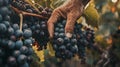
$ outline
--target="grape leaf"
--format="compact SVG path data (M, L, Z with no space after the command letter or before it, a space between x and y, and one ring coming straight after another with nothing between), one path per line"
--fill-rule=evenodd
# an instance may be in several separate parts
M99 22L98 24L100 16L99 15L96 9L95 10L95 6L93 2L90 2L89 6L85 9L87 10L84 10L84 14L82 15L86 18L86 22L89 26L90 25L94 27L95 27L99 28L98 27Z

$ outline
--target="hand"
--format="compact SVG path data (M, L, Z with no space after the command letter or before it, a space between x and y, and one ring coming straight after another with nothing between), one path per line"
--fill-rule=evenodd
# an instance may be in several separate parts
M90 0L67 0L64 4L54 10L52 14L47 23L48 25L48 29L50 37L51 38L53 38L54 30L54 25L60 17L62 17L66 19L67 19L67 21L65 27L65 35L70 38L72 37L72 34L74 29L74 25L76 21L82 14L85 6Z

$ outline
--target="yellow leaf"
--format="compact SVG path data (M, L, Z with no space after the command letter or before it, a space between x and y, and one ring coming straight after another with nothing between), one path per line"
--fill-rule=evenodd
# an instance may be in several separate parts
M97 35L95 39L97 41L101 42L103 39L103 35Z
M44 54L44 50L38 51L37 51L35 46L32 47L38 57L39 57L41 62L44 62L45 61Z
M77 23L81 23L83 20L83 18L81 16L77 21Z
M47 48L49 52L50 57L51 56L55 56L55 51L54 51L52 46L50 42L47 44Z
M98 24L100 16L99 15L96 9L95 10L95 6L93 2L90 2L89 6L85 9L87 10L84 10L84 14L82 15L86 18L86 22L89 26L90 25L94 27L95 27L99 28L98 27L99 22Z

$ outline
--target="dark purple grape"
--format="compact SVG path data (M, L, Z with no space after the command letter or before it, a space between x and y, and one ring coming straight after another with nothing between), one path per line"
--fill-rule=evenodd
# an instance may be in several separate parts
M0 14L3 16L5 16L9 14L9 9L6 7L1 7L0 10Z
M56 26L55 31L58 32L59 30L58 26L57 28Z
M1 44L1 46L6 47L7 47L8 43L8 40L4 39L2 39Z
M71 52L75 54L76 53L78 52L78 48L75 46L74 45L71 49L70 48Z
M62 23L64 26L66 24L66 20L63 20Z
M10 21L10 16L8 15L4 17L5 22L6 21Z
M18 30L15 31L15 36L18 38L22 37L23 33L22 31Z
M67 43L66 46L66 48L70 50L72 44L71 43Z
M4 6L10 5L9 4L9 0L4 0Z
M65 31L64 30L62 27L60 30L59 28L59 31L60 33Z
M11 27L8 28L8 33L10 36L14 34L14 29Z
M27 54L28 51L28 47L24 46L23 46L20 48L20 52L23 54Z
M45 36L45 32L43 31L42 30L39 34L41 35L39 36Z
M13 24L13 28L14 30L18 30L19 29L19 25L17 24Z
M38 7L39 11L42 11L44 8L41 6Z
M16 41L15 46L16 49L20 49L23 45L23 42L21 40L17 40L19 41Z
M23 29L27 29L28 27L28 26L25 22L23 25Z
M18 56L17 60L19 64L23 64L26 63L27 59L28 58L24 55L22 54Z
M5 33L7 30L7 28L5 24L1 23L0 24L0 30L1 32L0 33Z
M15 35L11 35L10 38L10 40L14 41L18 40L17 39Z
M10 27L10 22L6 21L3 21L4 25L5 24L7 28Z
M35 28L35 26L31 26L31 30L33 31L37 30Z
M30 9L25 10L30 13L33 13L33 11L34 10Z
M25 39L32 37L32 31L28 29L26 29L23 33L24 38L27 38Z
M17 62L15 57L10 56L8 59L7 63L10 67L13 66L13 67L17 65Z
M73 53L68 50L65 50L65 55L67 59L71 59L73 57Z
M47 29L47 25L46 24L42 24L41 26L42 30L43 30Z
M73 44L77 44L77 40L75 39L71 39L71 43Z
M30 63L33 61L33 57L29 56L27 58L27 62Z
M69 43L70 42L70 38L66 37L64 37L64 41L65 43Z
M60 52L61 51L65 51L66 49L67 48L63 45L59 47Z
M47 14L47 11L44 10L40 13L44 16L48 15Z
M49 12L49 8L47 6L44 10L48 12Z
M40 29L41 28L39 24L38 23L35 27L37 28L35 29Z
M65 41L61 38L58 38L57 41L58 44L63 44L64 42Z
M25 39L24 41L24 45L29 46L27 47L32 46L32 40L30 39Z
M59 37L64 38L65 36L65 34L64 33L60 33L59 36Z
M17 58L21 53L19 50L15 50L13 53L13 56Z
M8 42L8 48L10 49L14 49L15 47L15 42L14 42L10 40Z
M28 49L27 55L31 55L35 52L34 51L31 47L29 48Z

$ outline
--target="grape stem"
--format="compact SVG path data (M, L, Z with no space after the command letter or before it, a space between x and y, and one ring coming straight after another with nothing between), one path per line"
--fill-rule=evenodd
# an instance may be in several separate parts
M43 19L48 19L48 17L44 17L44 16L33 13L26 12L18 9L11 5L11 7L16 13L21 14L24 16L32 16L37 17Z
M23 20L23 16L20 12L19 17L20 15L20 31L22 31Z
M23 19L23 14L20 13L19 15L20 19L20 31L22 31ZM19 39L22 40L22 37Z

